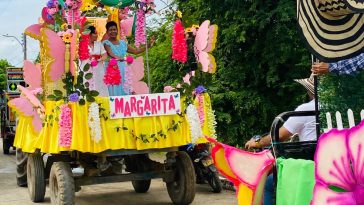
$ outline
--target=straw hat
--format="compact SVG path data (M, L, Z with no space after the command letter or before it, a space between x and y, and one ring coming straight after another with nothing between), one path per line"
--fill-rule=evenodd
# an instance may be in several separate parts
M324 62L333 62L352 57L364 52L364 5L363 0L297 0L297 16L299 28L299 32L303 38L312 54Z
M312 73L311 76L309 78L301 79L295 79L294 81L298 82L299 83L305 87L307 91L308 90L310 93L314 94L314 76Z

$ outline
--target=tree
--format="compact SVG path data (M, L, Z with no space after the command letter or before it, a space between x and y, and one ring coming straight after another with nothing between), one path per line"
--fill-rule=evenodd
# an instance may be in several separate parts
M218 40L216 51L212 53L216 57L218 70L211 84L208 88L213 100L213 107L216 111L218 125L217 129L220 140L235 145L241 145L253 135L269 131L270 126L275 116L284 111L292 110L306 99L304 89L292 80L298 78L304 78L309 76L310 53L305 49L296 29L296 2L288 0L280 0L272 2L261 0L244 1L230 0L221 1L211 0L176 0L177 7L183 12L183 21L186 27L200 23L207 19L219 26ZM169 21L158 30L160 37L156 48L151 50L151 61L152 79L154 84L153 91L162 91L163 86L180 80L182 76L178 76L178 64L171 62L171 35L172 21Z
M4 59L0 59L0 88L1 90L5 90L7 85L6 84L6 69L7 67L11 67L11 66L8 61Z

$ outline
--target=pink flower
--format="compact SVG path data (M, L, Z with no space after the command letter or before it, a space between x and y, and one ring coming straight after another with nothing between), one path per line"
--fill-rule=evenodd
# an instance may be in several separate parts
M49 9L48 7L48 11L47 9L48 14L53 15L59 11L55 8L51 8Z
M175 88L171 86L165 86L164 89L164 93L173 92L171 91L175 90Z
M127 64L132 64L134 60L135 59L131 56L127 56L126 58L125 56L125 62L126 60Z
M96 67L98 65L98 61L94 60L92 62L91 60L91 65L92 67Z
M319 140L315 156L315 169L316 183L314 189L313 198L310 205L332 204L339 205L364 205L364 120L359 125L350 129L340 131L335 129L322 135ZM337 190L344 190L343 192Z

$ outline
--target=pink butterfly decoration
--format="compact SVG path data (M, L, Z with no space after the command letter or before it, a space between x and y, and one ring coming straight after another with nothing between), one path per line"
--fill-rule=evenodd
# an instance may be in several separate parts
M9 101L9 106L16 109L16 111L20 112L19 114L24 115L22 116L32 117L32 123L34 127L35 131L39 132L42 128L42 120L38 113L37 109L44 113L45 109L43 105L35 95L42 92L41 84L42 80L41 75L41 69L39 65L35 65L29 61L24 61L24 80L29 86L28 88L18 85L19 90L21 91L21 95L19 98L13 99Z
M40 41L46 57L51 60L44 66L45 73L50 80L54 82L61 78L65 71L65 56L66 46L62 39L57 34L57 33L47 28L43 27L36 24L31 26L26 29L26 34ZM78 33L74 32L72 38L70 46L70 71L74 76L76 68L74 61L76 57L77 39L77 34Z
M124 20L121 20L120 24L120 28L124 35L127 36L131 36L132 32L132 28L134 23L134 17L130 17Z
M204 72L215 73L216 71L216 62L214 56L213 56L208 52L212 52L215 49L218 26L216 25L210 25L210 21L206 19L201 25L198 30L196 34L194 45L194 50L196 59L202 66L202 71Z
M145 82L141 81L143 79L144 75L144 66L143 57L137 57L139 58L135 59L133 63L129 66L129 70L130 70L132 74L131 77L131 87L132 93L139 94L145 94L149 93L149 88L147 84Z

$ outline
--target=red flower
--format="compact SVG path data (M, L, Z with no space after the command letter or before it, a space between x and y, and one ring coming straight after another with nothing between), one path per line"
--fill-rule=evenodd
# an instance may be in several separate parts
M175 22L174 29L172 45L172 59L182 63L186 63L187 61L187 41L186 43L184 28L182 23L180 19Z

